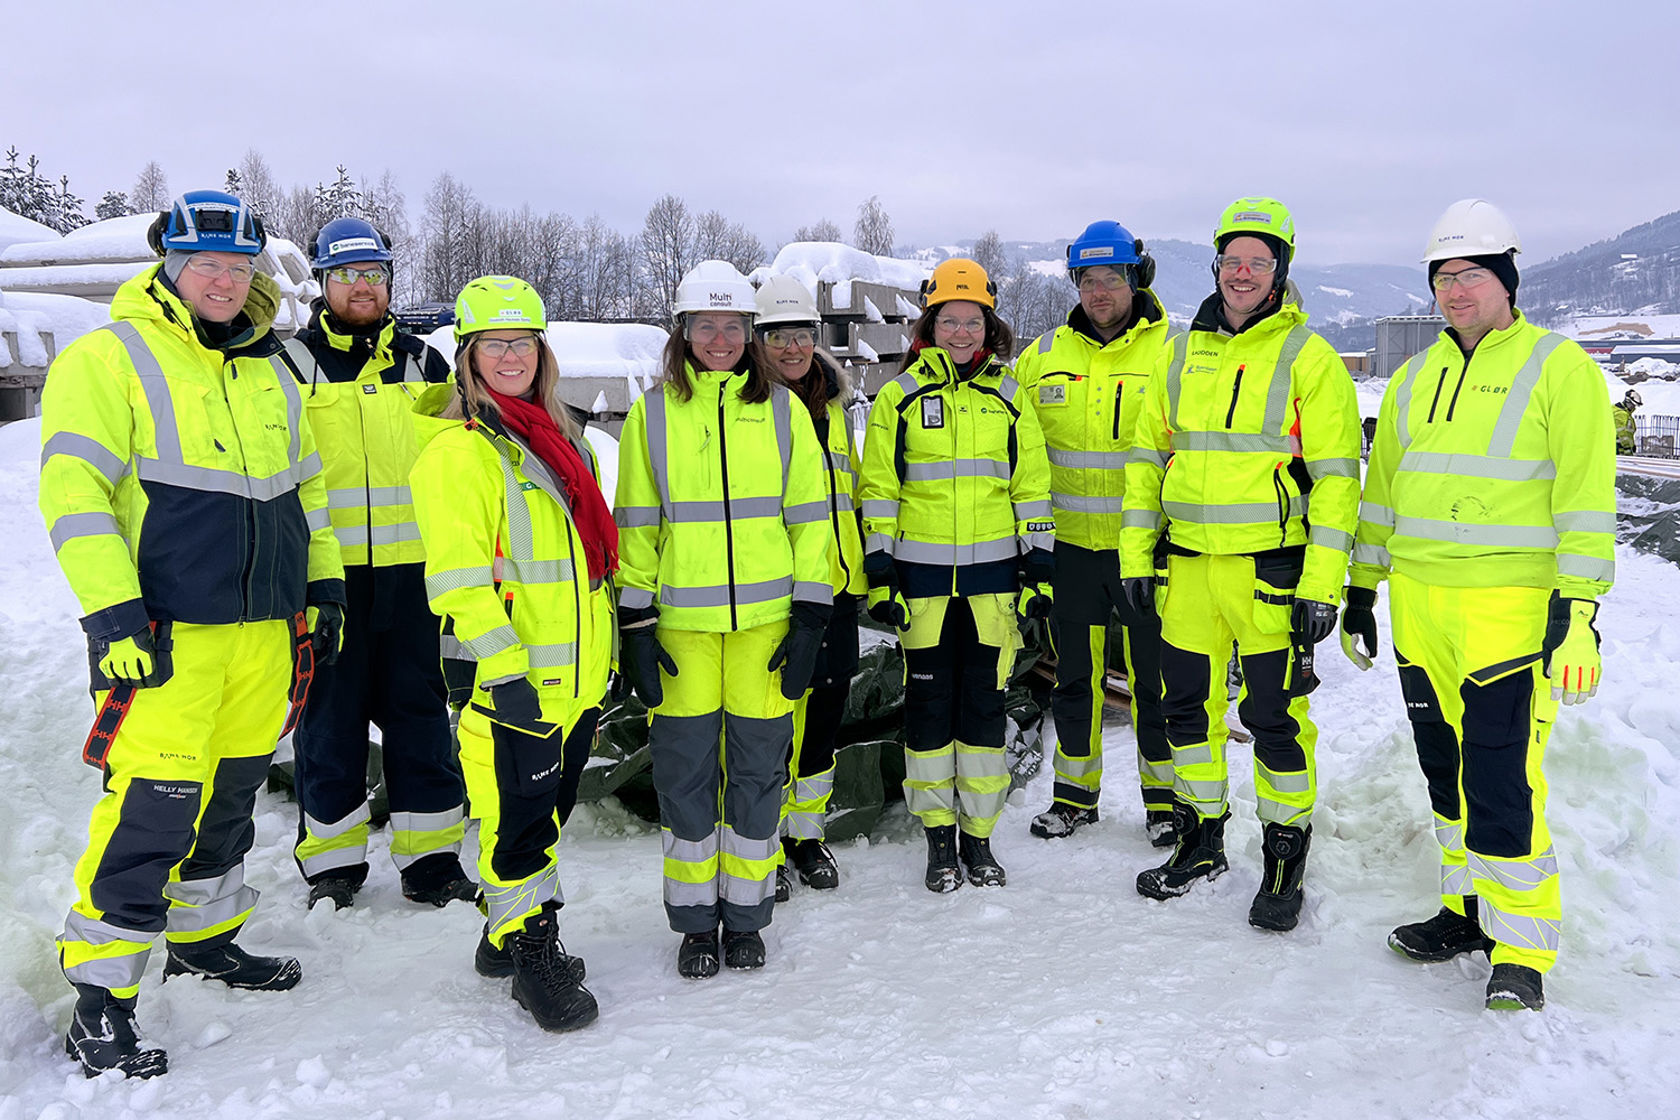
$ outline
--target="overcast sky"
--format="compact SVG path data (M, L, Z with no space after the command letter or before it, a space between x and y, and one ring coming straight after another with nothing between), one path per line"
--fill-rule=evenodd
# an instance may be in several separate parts
M0 17L0 147L15 144L93 204L109 188L127 189L146 160L158 160L175 190L218 185L248 147L262 151L282 184L330 179L341 162L360 180L392 170L417 218L429 183L448 170L490 204L562 211L637 231L651 201L666 191L745 224L772 247L821 217L850 232L859 201L879 194L902 245L938 244L995 229L1007 240L1067 239L1095 218L1117 218L1141 237L1206 240L1222 206L1241 194L1274 194L1295 210L1302 261L1414 263L1435 216L1458 197L1489 197L1518 223L1529 265L1680 208L1680 100L1670 53L1680 28L1672 0L1375 4L1312 0L1292 4L1030 0L784 2L560 2L116 3L61 0L9 5Z

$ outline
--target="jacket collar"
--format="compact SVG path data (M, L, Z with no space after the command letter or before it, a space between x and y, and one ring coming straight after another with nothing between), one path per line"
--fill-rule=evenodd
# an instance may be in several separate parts
M1099 348L1116 343L1125 342L1141 329L1164 318L1164 312L1157 298L1148 288L1134 293L1131 319L1122 330L1106 342L1101 338L1082 305L1076 305L1068 315L1066 323L1070 330L1086 338Z

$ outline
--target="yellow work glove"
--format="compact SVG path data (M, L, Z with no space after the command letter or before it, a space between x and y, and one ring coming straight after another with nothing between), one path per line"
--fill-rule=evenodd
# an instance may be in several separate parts
M113 683L130 685L136 689L161 686L172 676L172 669L167 660L159 658L151 629L147 627L128 637L110 643L98 663L99 672Z
M1601 676L1600 636L1593 625L1598 608L1597 601L1557 597L1555 592L1549 606L1547 630L1543 648L1545 670L1552 683L1552 698L1566 705L1582 704L1595 693Z

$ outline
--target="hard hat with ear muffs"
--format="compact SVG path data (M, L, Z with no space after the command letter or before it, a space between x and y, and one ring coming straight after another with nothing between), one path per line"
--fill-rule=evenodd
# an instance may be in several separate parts
M147 243L160 257L171 251L200 252L224 252L255 256L263 250L267 239L261 218L242 200L228 193L212 190L192 190L178 196L167 211L162 211L148 229Z
M936 265L930 278L922 283L920 291L924 308L929 309L942 303L954 301L969 301L996 311L996 285L977 262L963 258L951 258Z
M1118 222L1107 220L1100 220L1090 224L1083 233L1067 247L1067 265L1070 278L1077 284L1077 273L1084 268L1103 266L1112 267L1126 276L1134 291L1151 287L1155 274L1155 263L1144 247L1144 243Z

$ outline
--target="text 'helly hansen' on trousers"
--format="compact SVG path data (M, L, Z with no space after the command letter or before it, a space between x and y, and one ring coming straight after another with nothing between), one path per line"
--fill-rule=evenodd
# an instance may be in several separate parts
M293 673L291 644L285 620L234 625L174 624L174 675L162 687L138 690L107 756L103 795L90 817L88 846L74 869L77 896L58 942L62 967L71 982L105 988L122 998L135 996L154 938L162 931L172 943L231 941L256 904L258 891L245 884L243 858L254 841L253 809L287 711Z
M679 667L676 677L660 672L665 701L650 715L649 740L653 777L661 812L666 913L672 929L684 933L716 929L755 931L769 924L774 906L774 874L781 851L777 831L793 731L792 703L781 695L781 673L766 668L789 625L784 621L726 634L658 628L658 641Z
M1303 828L1310 823L1316 796L1315 750L1317 731L1309 717L1307 696L1299 695L1289 629L1294 586L1300 571L1299 557L1231 555L1168 556L1168 581L1161 610L1163 701L1175 775L1175 795L1195 809L1201 819L1219 818L1228 806L1228 775L1226 755L1227 665L1235 643L1245 681L1238 699L1238 717L1254 738L1254 772L1259 820Z
M1118 554L1112 551L1099 552L1057 541L1055 548L1055 590L1052 620L1058 674L1051 700L1056 729L1054 801L1090 809L1098 803L1103 773L1102 712L1109 651L1109 622L1126 609L1119 585ZM1173 778L1171 756L1161 704L1160 622L1154 615L1141 619L1123 618L1121 652L1131 697L1130 716L1136 735L1139 782L1145 809L1166 811L1171 809Z
M1428 585L1396 573L1390 578L1390 607L1400 680L1430 798L1441 855L1442 903L1462 915L1465 896L1477 896L1479 924L1496 943L1491 962L1521 964L1545 972L1555 963L1562 924L1558 863L1545 817L1547 787L1541 766L1557 708L1540 657L1550 592L1546 589L1511 587L1451 588Z
M966 597L909 598L910 623L900 636L904 652L906 677L904 707L906 741L904 790L908 809L928 828L957 824L964 833L989 838L1003 809L1009 788L1009 775L1004 755L1005 691L1019 644L1013 594L982 594Z

